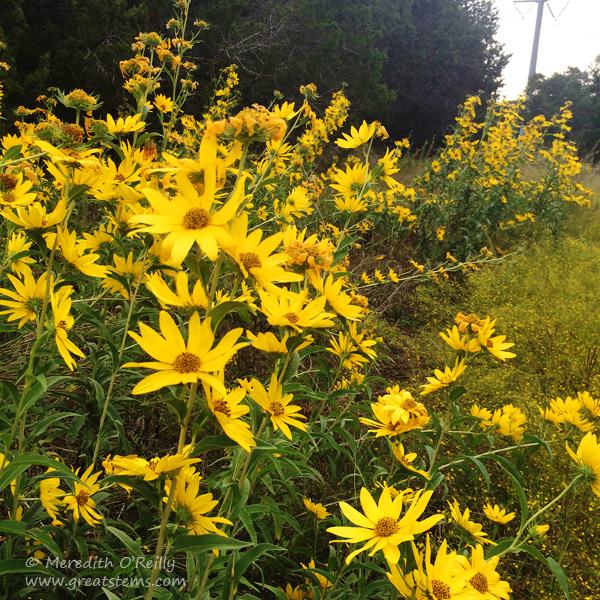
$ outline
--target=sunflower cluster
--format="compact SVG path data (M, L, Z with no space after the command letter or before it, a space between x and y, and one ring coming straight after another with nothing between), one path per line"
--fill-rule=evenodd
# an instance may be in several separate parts
M396 181L407 142L390 143L384 126L376 121L345 127L349 104L342 91L335 93L321 117L311 104L318 91L312 83L302 87L300 100L238 108L236 67L223 70L211 105L202 116L185 114L183 105L197 84L190 79L195 65L185 57L207 25L201 20L188 32L189 0L180 0L165 33L141 32L120 69L133 100L130 112L100 115L101 99L80 89L39 98L40 108L20 111L17 133L2 137L0 163L1 262L0 267L0 328L8 358L0 389L7 409L0 425L3 558L7 560L6 596L23 595L18 576L31 552L86 559L105 553L122 566L125 552L136 558L122 573L144 582L126 596L204 598L273 593L280 598L352 597L354 560L368 562L369 589L419 598L507 599L511 590L495 570L504 554L522 552L550 501L527 521L527 500L521 506L523 525L509 538L488 537L457 501L450 505L452 520L477 545L448 550L443 513L453 470L469 463L489 477L483 461L510 449L496 443L497 433L521 444L528 418L517 404L467 410L461 400L477 360L495 357L499 368L509 368L513 344L496 332L496 319L460 313L441 337L454 356L421 386L396 372L392 383L384 378L382 319L370 288L412 281L449 279L454 270L474 270L494 256L484 248L476 261L461 262L448 250L444 262L432 265L416 249L392 266L365 260L365 235L386 227L391 236L433 234L438 248L457 233L449 187L471 185L494 205L527 192L534 206L519 206L513 218L522 223L541 220L547 198L557 194L584 205L570 182L579 164L559 136L548 150L539 141L553 127L564 128L568 116L528 125L523 142L511 139L518 108L495 107L485 128L476 120L476 100L468 100L445 150L413 187ZM598 402L587 392L566 400L553 399L541 417L587 432L600 414ZM597 439L589 433L570 454L577 466L563 495L583 480L598 493ZM523 179L516 190L510 171L533 147L550 171L536 182ZM185 579L161 593L161 568L170 559ZM483 513L503 526L515 518L492 496ZM73 113L73 123L53 113L56 104ZM498 554L486 560L481 546L497 544ZM325 554L334 535L328 565L314 561ZM89 584L78 584L77 595L89 592ZM116 595L99 587L89 594ZM485 133L485 143L474 144L476 134ZM42 565L39 573L61 575Z
M509 246L520 228L539 226L560 227L568 204L588 206L592 193L573 178L583 170L575 146L565 139L572 115L568 104L549 120L540 115L525 124L523 117L525 97L513 102L504 101L488 107L483 113L480 98L472 95L463 105L454 132L445 138L445 147L423 175L416 182L416 203L421 219L417 228L423 247L435 248L438 254L448 250L463 258L474 254L493 238L499 246ZM439 236L440 227L444 228L444 236Z

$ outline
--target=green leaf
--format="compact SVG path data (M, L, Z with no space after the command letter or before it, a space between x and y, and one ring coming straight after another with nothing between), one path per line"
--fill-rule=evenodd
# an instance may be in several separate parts
M6 559L4 560L0 560L0 576L8 574L23 573L29 574L30 573L42 573L52 575L61 575L47 568L40 564L32 565L29 564L28 560L24 559Z
M72 381L72 378L68 376L55 376L47 378L43 375L35 377L36 382L28 391L25 397L24 405L22 410L25 412L41 397L51 388L65 381Z
M282 383L284 383L296 375L297 371L300 364L300 358L299 354L296 350L292 355L292 356L286 368L285 373L282 379Z
M227 436L223 434L223 435L208 436L202 439L194 448L194 455L214 450L226 448L236 447L239 445Z
M214 333L217 331L221 322L228 313L236 312L241 309L255 313L255 309L246 303L233 301L226 301L216 306L208 313L207 317L211 319L211 325Z
M563 569L559 563L555 561L552 557L547 557L547 564L550 570L552 571L560 585L567 600L571 597L569 595L569 591L568 582L566 576Z
M15 145L8 149L5 153L0 162L0 165L15 159L20 153L23 145Z
M237 550L252 545L251 542L244 542L231 538L221 536L217 534L208 534L204 535L190 535L182 536L175 540L172 547L172 552L189 552L198 553L216 550L224 551L229 550Z
M2 520L0 523L0 533L6 534L21 535L25 535L26 525L24 522L13 520Z
M234 587L239 584L240 579L253 562L254 562L259 558L269 552L283 551L286 549L269 543L262 543L243 553L240 558L235 564Z
M38 528L27 529L27 536L32 538L34 540L41 542L45 548L51 552L56 556L62 559L63 554L56 542L52 538L48 533Z
M524 490L521 484L515 475L500 462L501 467L509 476L512 480L518 495L520 503L521 509L521 526L522 528L527 519L529 511L527 498ZM498 457L492 457L495 459Z
M57 471L56 476L60 476L80 482L82 481L67 467L58 461L53 460L45 456L42 456L35 453L25 453L11 461L5 469L0 480L0 491L6 487L22 473L31 466L36 465L40 466L51 467Z
M258 539L256 531L252 520L248 512L246 507L242 507L239 511L238 516L245 528L253 544L256 545L258 544Z
M112 526L108 526L105 528L118 538L120 539L132 556L139 557L143 555L141 549L141 542L139 539L135 541L124 532Z
M510 547L515 539L507 539L509 540L504 540L496 545L490 548L485 555L485 560L489 560L495 556L502 553Z
M450 394L450 400L451 402L455 402L463 395L467 392L467 389L461 386L459 386L454 388Z

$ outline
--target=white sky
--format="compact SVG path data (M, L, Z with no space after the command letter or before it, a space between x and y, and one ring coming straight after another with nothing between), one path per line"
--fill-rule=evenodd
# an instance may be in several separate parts
M549 0L544 8L537 66L537 72L547 76L565 71L571 66L586 70L600 52L600 0ZM496 39L505 45L505 52L513 55L503 74L505 84L501 92L510 99L516 98L525 88L527 81L536 20L537 1L515 3L513 0L494 0L499 12L499 30Z

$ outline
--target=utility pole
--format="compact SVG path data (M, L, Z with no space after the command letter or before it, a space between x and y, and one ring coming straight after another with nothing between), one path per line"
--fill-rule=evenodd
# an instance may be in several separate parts
M532 2L536 2L538 6L537 9L537 13L534 37L528 79L528 85L536 73L537 62L541 28L544 5L548 0L514 0L515 3Z

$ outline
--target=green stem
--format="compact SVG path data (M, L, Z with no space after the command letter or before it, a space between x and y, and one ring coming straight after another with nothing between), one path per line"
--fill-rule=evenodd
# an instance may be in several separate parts
M220 250L211 279L211 285L208 298L206 314L208 315L212 307L218 279L224 256L223 250Z
M529 518L519 529L513 541L509 547L496 556L501 557L518 547L518 543L522 535L527 529L529 525L537 519L541 515L560 500L582 477L582 475L577 475L571 482L559 495Z
M177 480L181 469L177 469L174 473L167 502L163 512L161 522L154 559L149 586L146 595L144 596L145 600L151 600L154 595L155 586L160 567L160 559L162 555L162 549L166 532L168 519L175 495L177 484Z
M181 426L180 434L178 444L178 448L177 453L182 454L185 444L185 440L189 424L193 410L194 403L197 390L197 381L191 384L188 400L186 415L183 422Z
M100 448L102 428L104 424L109 404L118 372L125 347L129 328L140 284L145 272L146 258L148 254L144 253L141 271L137 281L137 284L131 295L130 303L122 338L116 365L113 365L113 372L109 383L109 387L105 397L103 408L100 421L96 443L92 460L92 464L96 462Z
M204 573L198 592L196 596L196 600L200 600L207 582L209 574L212 564L215 559L214 553L210 558Z
M28 161L32 159L42 157L47 155L48 154L45 150L44 152L40 152L29 156L23 157L9 161L1 163L0 162L0 166L4 167L22 162Z

